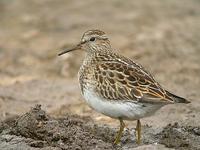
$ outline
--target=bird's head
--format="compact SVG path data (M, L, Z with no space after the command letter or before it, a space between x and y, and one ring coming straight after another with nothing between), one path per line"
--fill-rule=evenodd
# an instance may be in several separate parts
M90 31L86 31L83 35L80 42L75 46L66 50L65 50L58 54L59 56L69 52L71 51L78 50L84 50L88 52L88 53L101 52L107 51L111 50L110 42L108 38L104 32L99 30L88 30Z

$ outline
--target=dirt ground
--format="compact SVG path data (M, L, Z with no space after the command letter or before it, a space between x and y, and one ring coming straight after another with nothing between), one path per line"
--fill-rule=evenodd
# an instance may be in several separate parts
M0 149L53 149L136 149L140 150L151 149L200 149L200 41L200 2L197 0L154 0L148 1L142 0L128 1L112 0L108 1L104 0L87 0L83 1L73 0L62 0L58 1L50 0L0 0L0 104ZM115 120L95 112L87 106L82 97L78 86L77 73L84 56L83 52L75 52L61 57L57 57L58 52L65 47L69 47L79 42L82 35L87 29L100 29L106 32L110 38L113 47L120 53L127 56L146 67L163 86L167 89L192 101L189 105L178 104L165 106L153 116L142 119L142 144L138 146L135 142L134 129L136 124L134 121L130 122L125 122L127 126L120 145L114 147L112 143L119 126L119 122ZM42 111L40 105L35 104L42 104Z
M82 117L75 115L69 115L69 114L64 117L53 118L47 115L45 111L41 109L41 105L36 105L35 107L31 108L31 110L23 115L7 119L0 124L0 129L1 133L0 142L1 142L0 147L1 149L8 148L6 149L16 148L25 150L28 149L35 149L39 148L44 149L77 149L75 150L84 149L131 149L167 149L163 145L170 148L187 149L198 149L200 145L199 143L200 139L200 127L188 126L181 126L177 123L172 125L170 124L162 129L158 132L148 125L144 126L143 131L144 136L142 146L136 148L138 145L130 139L131 133L135 132L132 128L125 131L120 145L113 145L112 142L116 132L117 132L115 128L110 127L103 125L95 123L91 118L87 117Z

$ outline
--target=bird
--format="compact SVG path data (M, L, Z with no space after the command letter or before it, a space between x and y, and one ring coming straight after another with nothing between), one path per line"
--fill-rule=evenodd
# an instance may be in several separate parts
M94 30L89 30L84 33L79 43L73 47L61 51L57 56L60 56L69 52L77 50L81 50L87 52L78 73L79 84L80 86L81 92L87 104L93 109L100 113L115 119L119 119L120 126L119 130L114 141L114 144L119 144L121 138L125 127L124 120L134 121L138 121L135 129L136 141L139 145L141 142L141 119L152 115L158 110L162 107L168 104L183 103L190 103L190 101L182 97L176 95L163 88L154 78L143 66L128 58L122 55L117 53L112 47L109 39L105 32L96 29Z

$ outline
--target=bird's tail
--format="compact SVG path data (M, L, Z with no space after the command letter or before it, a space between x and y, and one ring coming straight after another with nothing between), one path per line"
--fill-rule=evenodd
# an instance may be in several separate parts
M173 99L175 103L190 103L190 101L186 99L173 94L167 91L167 93L171 98L172 96L172 100Z

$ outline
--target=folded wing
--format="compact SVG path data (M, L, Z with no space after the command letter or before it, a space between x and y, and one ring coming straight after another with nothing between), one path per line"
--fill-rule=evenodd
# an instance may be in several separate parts
M182 102L184 101L183 98L176 96L165 90L156 82L152 76L139 65L133 62L126 62L131 60L127 59L129 60L125 60L119 59L121 60L115 61L109 60L100 62L96 67L97 72L95 74L95 79L98 81L96 89L99 94L103 97L110 100L129 100L138 102L155 103L171 103L178 102L178 98L181 98Z

